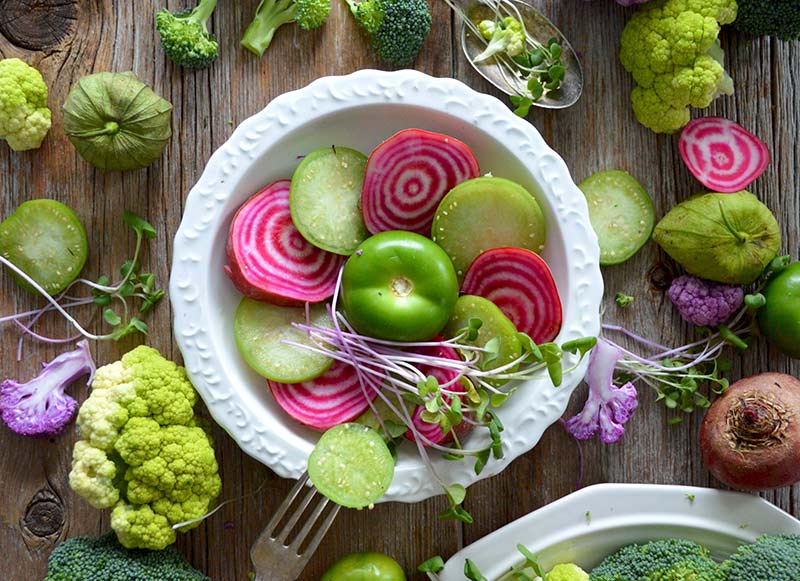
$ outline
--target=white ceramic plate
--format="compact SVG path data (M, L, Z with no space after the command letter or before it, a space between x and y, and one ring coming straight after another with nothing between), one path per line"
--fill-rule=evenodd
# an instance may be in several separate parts
M562 498L511 523L461 550L449 560L440 576L441 581L463 581L464 562L467 558L473 561L488 579L498 578L522 560L515 548L518 543L523 544L540 558L543 567L548 568L562 562L573 562L588 570L596 565L607 555L625 545L663 538L683 538L696 541L709 548L715 558L724 559L742 544L752 542L761 534L775 534L800 533L800 521L755 495L699 487L636 484L601 484L588 487Z
M283 477L299 478L319 434L294 422L275 405L263 379L249 369L236 350L232 328L233 313L241 297L223 274L226 235L234 212L249 196L271 181L292 176L299 157L317 148L333 144L351 147L366 153L400 129L417 127L452 135L471 146L484 172L518 181L535 194L547 219L548 233L543 255L551 267L564 305L564 323L558 342L599 334L599 307L603 290L596 237L591 228L584 198L573 182L562 159L548 147L537 131L495 98L477 93L456 80L435 78L413 71L386 72L365 70L347 76L321 78L302 89L277 97L262 111L241 124L229 140L211 158L203 174L188 196L184 216L175 238L170 288L175 332L189 375L216 420L244 450ZM562 415L572 391L584 375L586 361L579 369L565 376L561 388L553 388L546 379L528 382L502 407L501 418L505 425L505 458L488 464L480 478L496 474L515 458L533 447L549 425ZM416 501L442 492L407 445L398 460L394 481L383 500ZM470 463L435 460L436 467L446 481L468 485L477 480Z

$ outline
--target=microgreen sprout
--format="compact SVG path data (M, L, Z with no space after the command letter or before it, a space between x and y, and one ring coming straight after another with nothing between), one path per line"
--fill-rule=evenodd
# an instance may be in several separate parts
M546 573L538 561L538 557L522 544L517 544L516 548L524 559L510 568L501 578L502 580L531 581L542 580L546 578ZM417 569L420 572L427 573L430 579L439 579L437 574L444 569L444 560L439 556L435 556L420 564ZM471 559L465 559L463 572L466 579L473 581L488 581L479 568Z
M143 240L155 238L156 232L152 225L133 213L126 211L122 221L136 233L136 244L132 259L124 262L119 270L119 279L113 283L108 276L101 276L96 282L81 278L74 280L58 297L53 297L34 280L13 263L0 256L0 262L25 281L47 300L48 304L38 309L1 317L0 323L13 322L22 332L19 342L17 356L21 358L22 340L27 335L44 342L53 343L64 343L73 341L81 336L95 340L118 340L132 333L147 334L148 328L142 319L164 295L163 289L158 288L153 274L140 272L139 258ZM55 338L44 336L33 330L35 324L49 311L58 311L79 334L64 338ZM112 328L108 333L99 334L88 331L69 311L86 304L99 306L104 322ZM74 296L71 292L78 284L90 288L90 295ZM138 303L138 310L133 309Z
M515 108L514 113L522 117L527 116L531 106L549 92L558 90L566 74L566 67L562 61L563 49L560 39L554 37L543 43L531 34L525 26L525 20L514 2L507 0L482 0L479 7L488 9L488 14L482 9L480 15L490 17L474 20L467 15L455 0L445 1L463 22L473 36L486 44L486 49L474 57L473 62L480 63L492 59L489 64L497 67L509 87L516 93L509 98Z
M499 338L490 340L481 347L475 344L482 321L474 318L451 339L416 342L401 342L378 339L357 333L337 308L341 287L341 270L329 308L334 325L330 328L314 325L308 320L294 326L308 335L309 343L286 341L286 344L311 351L351 365L373 413L387 440L393 442L408 432L417 447L420 457L445 492L449 505L440 517L471 523L473 518L463 507L466 491L463 485L445 483L435 470L429 457L429 450L441 454L445 460L472 460L475 473L480 474L491 458L501 459L504 453L502 439L504 428L497 410L519 386L518 382L548 375L555 386L560 385L564 374L572 372L597 340L592 337L568 341L560 346L554 343L535 344L529 336L519 333L522 355L507 363L496 365L501 345ZM417 405L423 408L421 418L426 423L435 424L452 439L447 445L432 440L419 429L411 417ZM467 429L482 428L486 436L478 446L463 447L458 435L459 425ZM391 415L380 414L371 396L374 392ZM437 369L448 379L441 381L422 369ZM443 356L441 352L455 350L461 358ZM568 370L563 368L566 357L571 361Z

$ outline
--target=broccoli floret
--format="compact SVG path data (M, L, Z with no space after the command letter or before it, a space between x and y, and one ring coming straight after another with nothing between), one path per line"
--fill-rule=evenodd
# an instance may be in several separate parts
M356 20L369 34L375 51L381 59L398 66L408 66L414 61L430 31L431 21L430 9L426 0L346 0Z
M735 28L757 36L772 36L787 41L800 39L800 0L738 0L738 16L734 24Z
M304 30L310 30L320 27L326 22L331 10L330 0L262 0L257 8L254 19L244 33L241 44L256 55L262 56L269 46L277 29L284 24L295 22Z
M489 41L485 50L474 58L473 62L481 62L490 58L499 53L504 53L511 57L519 56L526 49L526 36L520 21L512 17L506 17L499 21L485 20L480 22L478 28L482 36Z
M195 8L174 14L165 8L156 13L156 28L161 38L163 48L168 57L178 65L192 69L200 69L208 67L218 56L219 47L217 42L207 29L207 22L216 8L217 0L201 0Z
M679 539L666 539L654 541L641 545L634 544L626 546L606 558L591 571L590 581L725 581L726 577L720 565L711 558L708 550L695 542Z
M790 535L764 535L758 538L755 543L741 546L729 559L722 564L722 569L728 573L727 581L796 581L800 576L800 535Z
M135 550L127 550L118 543L113 532L97 538L89 537L77 537L69 539L59 544L49 556L47 575L43 581L209 581L208 577L195 569L172 548L161 551Z

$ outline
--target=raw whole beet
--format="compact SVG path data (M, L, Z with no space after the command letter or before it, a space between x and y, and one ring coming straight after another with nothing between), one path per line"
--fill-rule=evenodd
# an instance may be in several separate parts
M700 445L703 458L710 472L718 479L732 488L755 491L787 486L800 481L800 380L788 375L776 373L764 373L740 380L729 387L724 394L715 400L705 416L700 433Z

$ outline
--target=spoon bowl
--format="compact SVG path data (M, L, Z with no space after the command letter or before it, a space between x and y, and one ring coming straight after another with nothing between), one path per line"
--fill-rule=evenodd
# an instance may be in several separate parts
M553 38L557 39L562 48L562 61L566 69L565 76L559 88L553 91L546 91L542 97L533 102L533 106L550 109L561 109L569 107L577 102L581 95L583 86L583 75L581 65L576 53L561 31L544 15L527 3L519 0L499 0L498 5L511 4L520 12L528 35L544 43ZM463 51L473 68L489 82L508 95L523 95L527 93L527 80L514 75L494 58L477 64L474 60L486 47L487 41L476 32L476 27L472 23L495 18L495 14L484 0L464 0L463 5L463 16L456 9L461 21L461 43Z

